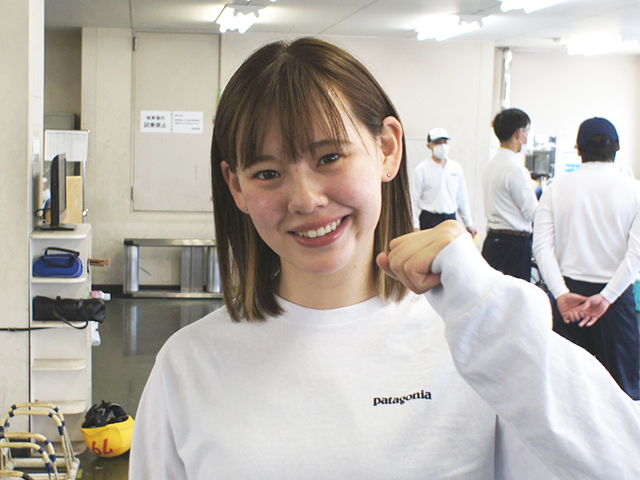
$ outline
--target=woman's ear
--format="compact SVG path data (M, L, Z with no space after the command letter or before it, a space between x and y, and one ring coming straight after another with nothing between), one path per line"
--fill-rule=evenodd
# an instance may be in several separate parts
M243 197L239 180L238 175L232 171L230 167L226 161L222 161L220 165L224 179L227 184L237 206L243 213L247 211L245 202Z
M383 174L382 181L388 182L394 179L398 172L401 164L403 153L403 127L397 118L390 116L383 119L383 131L378 140L379 146L383 155Z

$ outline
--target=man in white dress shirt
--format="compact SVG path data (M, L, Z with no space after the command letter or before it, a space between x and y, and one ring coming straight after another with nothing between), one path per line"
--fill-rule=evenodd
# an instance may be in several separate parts
M620 146L615 127L608 120L596 117L583 122L578 132L577 147L583 163L579 169L556 179L542 195L535 219L534 254L543 277L553 296L554 330L587 350L600 360L623 389L635 400L640 399L638 370L640 360L639 335L632 284L640 270L640 182L620 172L613 159Z
M427 146L432 152L431 158L426 159L419 163L415 169L412 184L412 193L414 228L422 230L432 228L448 219L455 219L457 211L467 230L474 237L478 231L473 227L464 175L462 167L459 163L448 158L449 148L449 136L446 130L438 127L433 129L428 133Z
M482 254L486 261L494 268L506 274L529 281L531 274L531 249L532 223L538 203L529 172L525 167L523 160L518 154L527 142L530 126L530 120L527 114L520 109L510 108L497 114L493 122L493 129L500 142L501 147L487 166L483 179L484 208L487 219L487 236L483 245Z

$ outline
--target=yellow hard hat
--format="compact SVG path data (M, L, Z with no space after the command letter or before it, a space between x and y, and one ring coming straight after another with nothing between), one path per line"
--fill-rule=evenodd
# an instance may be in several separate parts
M126 414L121 406L103 401L100 406L96 405L92 406L87 414L81 429L87 445L97 456L107 458L115 457L130 450L135 422L132 416Z

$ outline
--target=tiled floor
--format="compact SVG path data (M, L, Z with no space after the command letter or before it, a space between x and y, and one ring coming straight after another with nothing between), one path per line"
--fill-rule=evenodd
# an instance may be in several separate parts
M135 418L138 402L157 353L169 336L182 327L197 320L222 305L220 300L162 299L127 299L117 298L108 302L106 320L100 327L102 344L93 349L93 402L98 403L102 400L118 403ZM81 464L78 479L113 480L128 479L128 454L110 459L99 458L89 450L80 456Z

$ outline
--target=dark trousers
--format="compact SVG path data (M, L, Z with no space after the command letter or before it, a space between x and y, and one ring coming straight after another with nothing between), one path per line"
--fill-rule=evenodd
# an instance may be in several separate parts
M455 213L449 214L436 213L432 213L427 211L421 211L419 218L421 230L429 229L434 227L448 219L455 219Z
M482 255L487 262L495 269L509 275L529 281L531 278L531 269L532 247L531 238L527 237L493 232L489 231L483 245L482 251Z
M640 366L640 335L635 310L633 287L629 286L592 327L579 327L577 323L565 324L561 316L554 298L552 302L553 312L553 329L559 334L585 349L593 355L601 362L624 391L634 400L640 400L639 370ZM570 291L589 297L598 293L603 289L605 285L578 281L565 277L566 284Z

